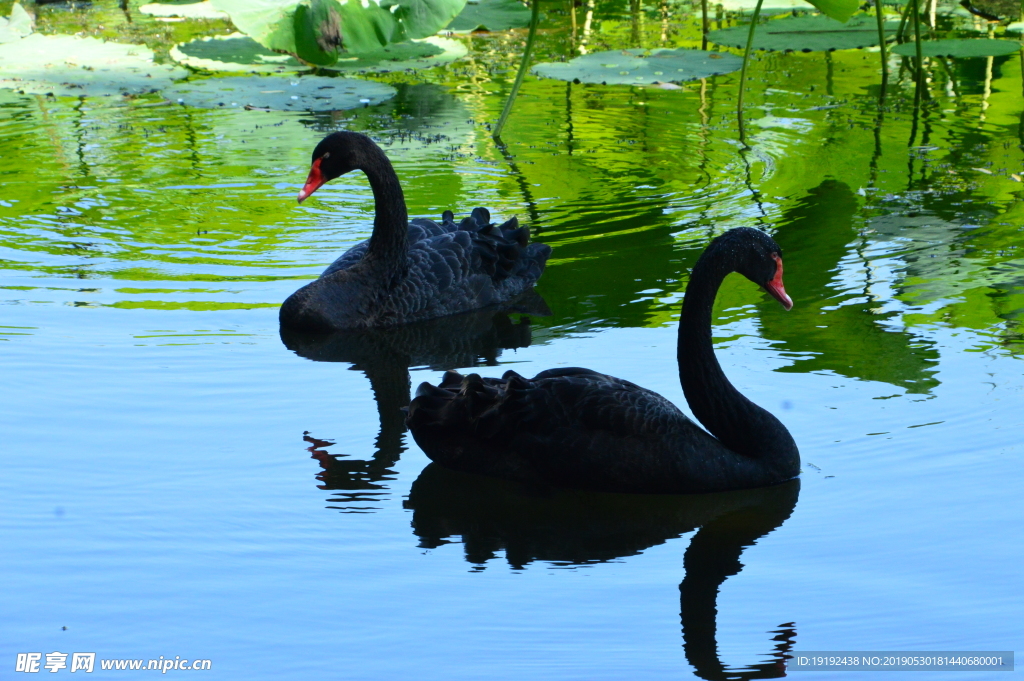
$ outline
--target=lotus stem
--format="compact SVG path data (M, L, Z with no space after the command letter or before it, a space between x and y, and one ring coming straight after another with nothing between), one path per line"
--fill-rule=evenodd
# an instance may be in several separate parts
M571 54L575 52L575 46L577 38L577 28L576 5L575 7L576 0L569 0L571 21L572 42L570 52Z
M884 102L886 91L888 73L887 70L888 60L884 22L881 0L875 0L876 19L879 36L880 53L882 73L882 79L879 100L880 103Z
M709 31L708 8L708 0L701 0L702 20L702 43L701 50L706 51L708 40L707 36ZM1024 17L1024 0L1022 0L1022 17Z
M539 17L539 8L540 0L533 0L531 4L531 17L527 41L517 75L512 88L501 115L492 133L492 138L499 139L501 131L510 113L527 70L535 38Z
M921 98L923 93L924 81L923 60L920 27L920 15L919 0L910 0L913 7L916 56L916 82L914 104L916 111L920 106Z
M903 40L906 26L913 4L912 2L908 2L901 16L900 24L897 30L897 40Z
M757 0L754 10L751 22L741 70L737 106L738 124L740 141L746 146L744 121L743 118L743 107L746 73L760 11L762 4L762 0Z

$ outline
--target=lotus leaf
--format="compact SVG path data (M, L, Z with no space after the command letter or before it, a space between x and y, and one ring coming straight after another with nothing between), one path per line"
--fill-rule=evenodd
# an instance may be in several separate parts
M33 21L32 16L25 11L21 4L15 2L12 7L10 17L6 19L0 17L0 43L4 43L19 40L29 35L33 32Z
M757 27L753 45L755 49L779 51L831 51L839 49L851 49L879 45L876 18L867 16L854 17L845 23L823 16L799 16L769 21ZM746 47L750 25L710 31L708 37L712 42L738 48ZM886 34L894 34L898 27L898 22L890 21L885 23Z
M297 6L293 17L294 35L296 46L296 53L299 58L311 64L329 66L335 63L342 51L341 17L340 6L335 0L312 0L310 5L301 4Z
M170 57L180 63L196 68L217 71L277 72L302 70L308 68L292 56L271 51L250 37L240 33L234 33L229 35L205 37L177 45L170 50Z
M330 68L346 73L363 72L387 72L429 68L453 61L467 55L467 47L459 41L438 37L429 37L421 40L391 44L374 52L344 56Z
M192 67L214 71L236 71L278 73L303 70L308 67L289 55L276 53L264 47L251 38L239 33L229 35L209 37L178 45L171 49L170 56L177 61ZM394 71L432 67L452 61L466 54L466 47L457 41L436 37L421 40L392 44L368 54L344 56L330 69L345 72Z
M188 106L203 108L249 108L306 111L328 111L357 108L380 103L393 97L396 91L393 87L372 81L316 76L291 77L271 76L232 76L180 83L164 91L164 97Z
M160 90L188 74L184 69L167 65L153 64L153 52L144 46L107 42L94 38L59 35L32 34L17 41L0 44L0 86L37 94L105 96L123 94L142 94Z
M922 41L921 45L922 55L930 57L942 57L965 58L1002 56L1018 52L1022 45L1016 40L982 39L945 39ZM914 42L908 42L894 47L891 52L904 56L916 56L916 48Z
M761 16L789 12L796 10L807 10L808 6L806 0L762 0L760 12ZM716 3L712 0L711 5L721 5L725 11L730 12L752 13L758 3L758 0L722 0Z
M376 51L390 43L431 36L451 21L464 8L464 0L212 0L216 8L228 13L238 28L269 49L295 55L312 63L329 66L325 60L334 52L333 45L340 34L339 49L356 54Z
M833 19L841 22L845 22L857 12L861 3L857 0L806 0L823 14Z
M470 32L478 29L490 31L498 31L514 28L521 28L529 26L531 11L519 0L469 0L459 15L446 27L447 31L462 33Z
M194 2L186 4L168 4L154 3L143 5L138 8L141 13L157 17L178 17L192 19L228 19L228 14L215 8L209 0Z
M538 76L576 82L606 84L646 84L688 81L736 71L741 67L742 59L736 55L684 49L658 49L647 51L640 49L630 49L600 52L584 55L563 63L540 63L532 69Z

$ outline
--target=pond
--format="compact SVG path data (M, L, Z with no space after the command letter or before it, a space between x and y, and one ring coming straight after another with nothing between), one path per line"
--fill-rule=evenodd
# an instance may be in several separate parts
M1020 59L962 60L956 92L936 75L930 105L916 118L906 78L879 108L876 52L760 54L752 66L747 94L749 150L736 141L736 73L670 90L527 79L498 147L486 129L503 107L522 36L467 37L468 58L427 72L378 77L399 90L389 102L352 111L320 114L189 108L144 98L131 101L37 97L0 89L0 345L3 452L0 657L6 669L21 652L95 652L100 659L210 659L210 678L478 679L766 678L786 674L781 660L791 651L1011 651L1024 637L1020 484L1024 337L1024 183ZM411 389L453 367L489 376L581 365L647 386L686 408L675 370L676 320L689 271L712 236L737 225L766 229L784 249L790 313L749 282L733 274L715 302L715 348L727 375L742 392L780 417L800 444L800 481L769 489L687 497L533 491L432 466L402 425ZM281 337L276 314L282 300L370 230L374 200L362 174L343 175L300 206L295 203L316 141L335 128L365 131L383 144L404 184L411 216L433 217L486 205L499 219L516 215L554 252L530 308L510 315L485 313L349 342ZM541 35L540 60L564 53L562 32ZM627 45L628 25L607 20L607 45ZM942 670L928 678L984 678Z

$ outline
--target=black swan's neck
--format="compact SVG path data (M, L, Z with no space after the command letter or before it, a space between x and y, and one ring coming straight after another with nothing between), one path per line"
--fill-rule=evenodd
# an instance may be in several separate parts
M359 168L367 177L375 198L375 213L374 228L368 245L367 258L378 263L397 267L405 262L407 247L408 215L403 192L397 175L390 161L381 149L371 144L366 150L365 160Z
M681 384L687 401L695 417L724 445L738 454L788 469L798 465L799 455L795 442L785 426L770 413L744 397L727 379L715 355L712 342L712 310L715 297L725 277L735 270L733 250L717 248L712 243L695 265L685 294L679 326L677 354Z

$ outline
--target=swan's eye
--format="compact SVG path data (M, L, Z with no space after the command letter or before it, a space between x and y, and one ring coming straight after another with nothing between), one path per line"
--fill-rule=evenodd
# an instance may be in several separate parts
M330 152L326 152L322 155L321 159L325 160L329 158L330 154Z

